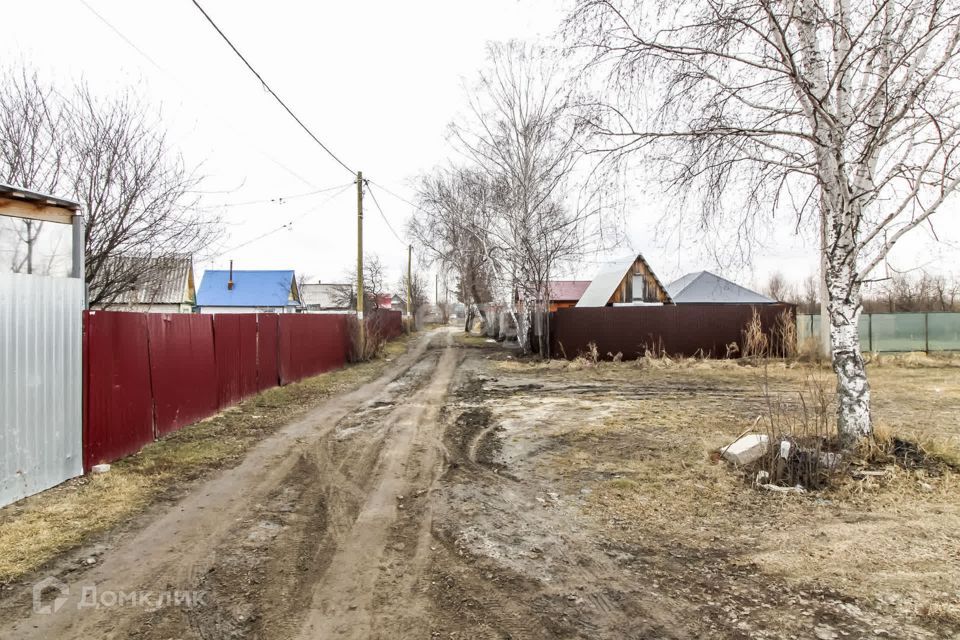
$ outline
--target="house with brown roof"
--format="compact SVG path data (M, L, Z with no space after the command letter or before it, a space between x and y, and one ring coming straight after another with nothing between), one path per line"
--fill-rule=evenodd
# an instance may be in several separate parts
M549 310L552 312L558 309L575 306L591 283L589 280L557 280L551 281L548 285L549 301Z

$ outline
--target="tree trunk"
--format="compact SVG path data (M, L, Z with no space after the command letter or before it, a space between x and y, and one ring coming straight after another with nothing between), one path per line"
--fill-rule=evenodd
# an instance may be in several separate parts
M845 447L850 447L873 433L870 408L870 389L860 348L859 331L859 319L861 311L861 294L850 254L836 250L829 253L827 279L830 297L829 304L832 363L837 379L837 394L838 400L837 415L839 436Z

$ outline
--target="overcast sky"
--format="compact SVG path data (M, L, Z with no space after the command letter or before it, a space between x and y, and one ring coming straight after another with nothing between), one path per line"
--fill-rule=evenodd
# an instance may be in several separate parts
M315 280L339 281L356 256L356 196L349 175L306 136L263 89L188 0L149 3L111 0L33 0L4 6L4 23L20 27L6 30L0 46L0 59L7 63L26 62L57 83L84 77L95 89L109 93L129 84L162 111L162 119L188 164L199 165L205 176L203 205L211 207L266 200L332 188L323 193L286 200L222 208L228 231L220 250L246 243L196 267L225 268L231 257L237 269L295 269ZM411 201L410 179L453 155L445 136L447 125L465 105L464 85L485 62L485 43L491 40L551 38L559 25L565 3L542 0L307 2L300 1L242 2L235 0L201 0L202 5L277 92L349 167ZM651 187L633 186L627 229L630 246L613 253L643 252L664 281L697 269L716 269L697 237L654 238L653 227L670 203L648 195ZM746 284L762 282L771 270L780 270L797 282L816 267L816 250L781 224L766 240L752 264L728 273ZM929 269L960 274L960 227L956 199L940 215L940 244L923 229L893 257L899 268L925 264ZM397 277L406 261L406 246L391 234L368 198L365 217L365 249L378 254ZM380 190L377 197L393 227L401 234L412 207ZM590 279L594 266L583 263L573 275ZM292 227L248 243L292 220Z

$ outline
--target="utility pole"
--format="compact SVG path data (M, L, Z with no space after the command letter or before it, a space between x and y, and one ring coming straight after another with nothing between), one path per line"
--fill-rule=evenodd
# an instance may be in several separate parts
M407 282L407 310L408 322L412 322L412 247L412 243L408 247L408 259Z
M362 171L357 171L357 178L357 297L358 338L360 358L362 358L365 351L364 294L363 281L363 184Z

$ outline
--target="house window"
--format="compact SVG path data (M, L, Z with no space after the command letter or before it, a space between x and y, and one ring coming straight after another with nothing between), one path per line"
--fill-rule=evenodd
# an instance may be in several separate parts
M650 293L647 280L643 275L634 275L633 278L632 288L633 294L633 301L638 302L650 302Z

